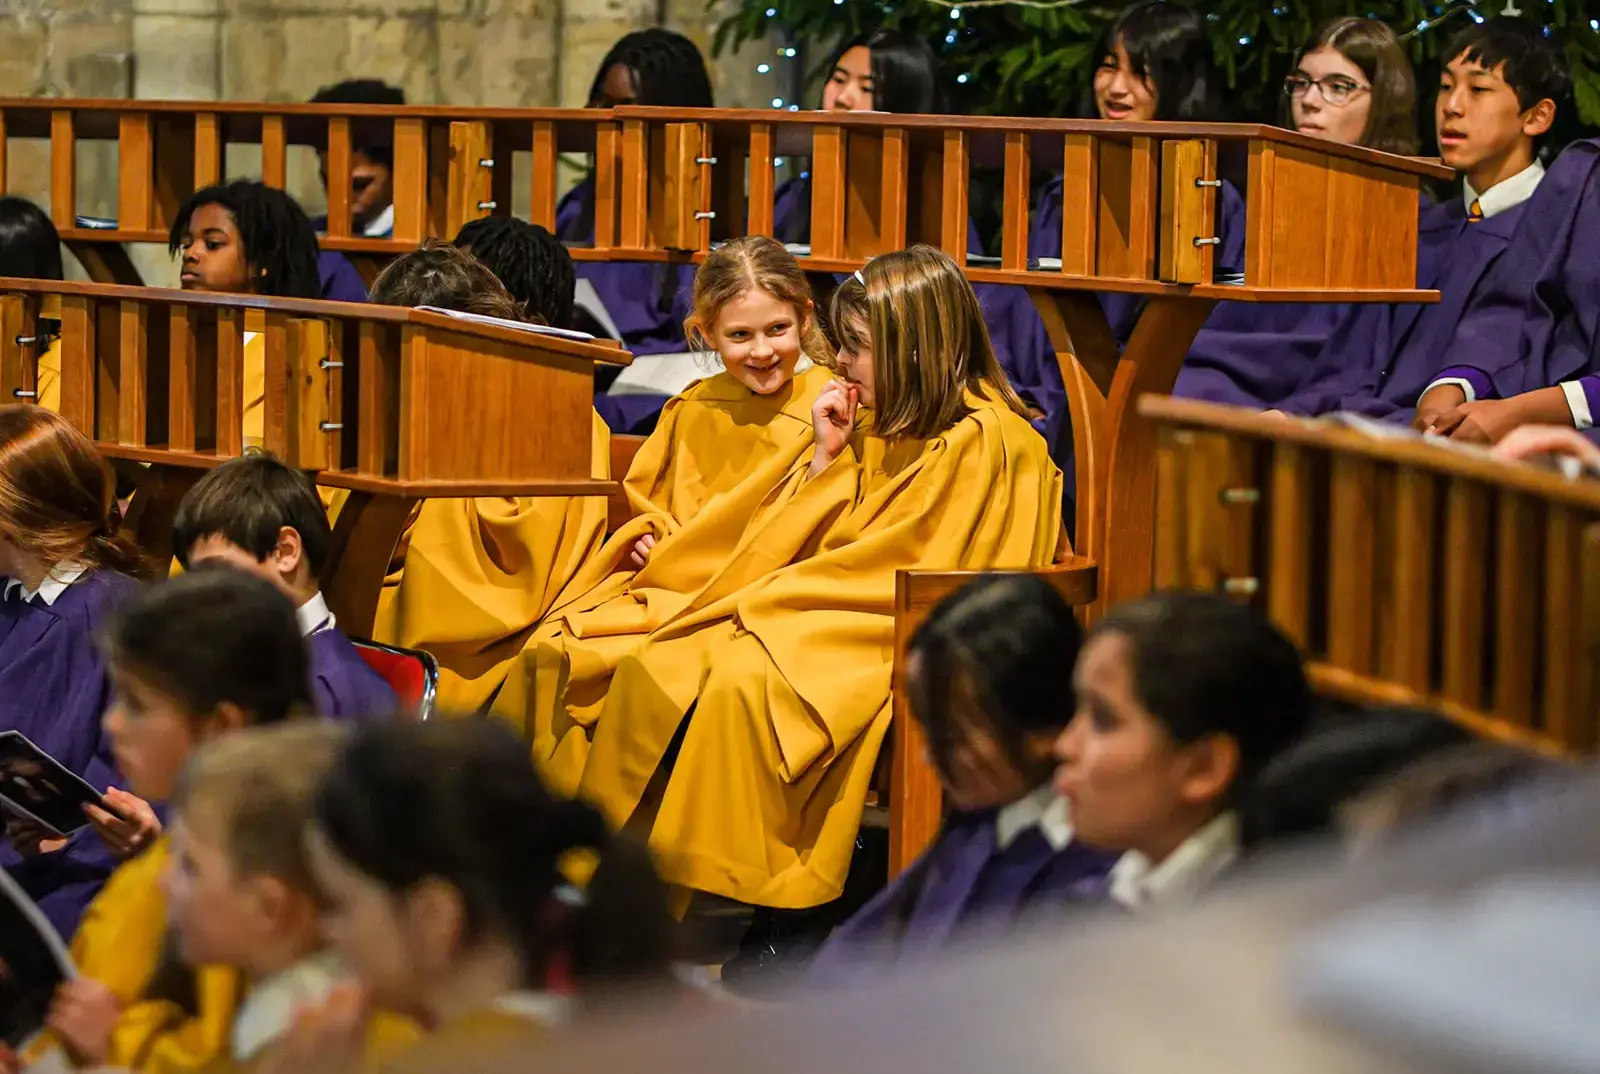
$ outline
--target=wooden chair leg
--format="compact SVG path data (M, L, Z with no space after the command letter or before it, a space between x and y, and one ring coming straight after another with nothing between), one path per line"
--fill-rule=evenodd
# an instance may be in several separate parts
M340 510L334 526L331 544L320 582L325 596L342 629L354 636L371 637L381 590L396 548L419 499L353 490Z

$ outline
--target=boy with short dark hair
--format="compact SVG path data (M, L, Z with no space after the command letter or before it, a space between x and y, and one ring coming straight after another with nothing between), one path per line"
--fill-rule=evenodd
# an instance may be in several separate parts
M310 651L312 695L320 715L332 718L360 718L393 715L398 702L387 684L371 669L337 626L317 583L332 540L328 520L311 481L304 474L268 454L256 452L225 462L202 477L183 499L173 525L173 547L176 558L185 569L204 562L223 563L269 581L294 602L299 627Z
M1435 106L1441 158L1463 175L1463 194L1423 208L1418 233L1418 287L1439 289L1440 303L1358 307L1339 322L1322 353L1316 373L1280 408L1291 413L1316 414L1337 410L1394 420L1414 420L1425 430L1441 414L1484 391L1485 375L1462 362L1473 358L1451 341L1482 316L1498 263L1520 231L1530 201L1546 176L1537 154L1572 86L1565 55L1527 20L1501 16L1467 28L1449 43Z

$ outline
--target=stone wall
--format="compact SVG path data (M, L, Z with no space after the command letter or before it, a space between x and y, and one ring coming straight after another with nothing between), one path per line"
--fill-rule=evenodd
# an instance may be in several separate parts
M404 87L411 102L503 106L582 106L596 68L611 44L627 31L661 22L693 37L708 54L718 15L701 0L0 0L0 95L297 101L344 77L376 77ZM772 95L772 77L757 74L755 53L766 52L764 44L710 62L718 103L730 106L765 106ZM80 146L78 205L84 215L115 215L115 152L111 146ZM10 190L46 202L49 188L47 147L14 141L9 155ZM324 202L310 151L291 151L290 188L314 212ZM259 154L251 147L231 147L227 167L232 175L258 174ZM151 283L170 272L164 250L141 250L136 257Z

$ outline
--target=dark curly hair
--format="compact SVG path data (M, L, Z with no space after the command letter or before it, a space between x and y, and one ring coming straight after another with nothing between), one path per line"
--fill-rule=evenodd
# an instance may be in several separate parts
M471 221L463 226L452 243L455 247L465 251L492 271L512 297L521 304L530 320L556 327L570 327L573 314L576 278L573 262L565 247L546 228L509 216L492 216Z
M176 255L195 212L206 205L220 205L231 213L243 246L245 259L256 281L254 293L276 297L321 298L317 235L307 215L290 195L256 180L235 180L225 184L206 187L191 195L178 211L169 233L169 253Z

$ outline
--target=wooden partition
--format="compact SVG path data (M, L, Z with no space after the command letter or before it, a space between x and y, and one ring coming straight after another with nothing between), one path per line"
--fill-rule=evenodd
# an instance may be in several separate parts
M304 145L324 153L328 188L328 225L323 247L345 251L370 278L384 262L430 238L450 238L466 221L491 213L510 213L514 185L529 190L532 220L554 229L559 187L557 160L559 153L594 154L598 144L605 152L604 175L614 157L615 129L606 111L573 109L466 109L426 106L382 106L0 98L0 192L14 192L6 165L8 144L21 138L48 142L51 179L50 214L63 238L96 281L136 285L141 282L121 245L130 242L166 243L169 226L183 200L196 189L232 177L225 165L228 144L260 146L260 179L279 188L287 182L289 146ZM392 141L395 219L392 239L369 239L353 232L350 213L351 153L375 128ZM76 194L78 147L90 141L117 144L117 209L113 220L81 219ZM531 165L525 174L514 174L513 153L529 152ZM597 216L610 220L614 214L602 202ZM602 232L598 246L609 245L613 237Z
M1600 652L1600 481L1566 479L1553 471L1498 460L1481 451L1392 434L1381 436L1330 422L1274 418L1236 409L1167 398L1146 398L1140 410L1160 426L1157 580L1161 586L1218 590L1262 608L1309 656L1311 678L1321 693L1355 703L1433 706L1479 734L1556 754L1592 755L1600 743L1600 700L1595 673Z
M129 465L141 487L128 518L144 548L168 557L170 528L177 502L200 473L244 450L245 334L259 333L264 356L263 447L313 475L321 486L346 490L324 583L332 608L354 634L369 634L385 570L413 505L422 498L488 495L610 495L616 483L591 479L592 379L595 362L626 363L628 355L613 345L581 342L411 310L315 301L250 298L109 285L0 280L0 399L30 398L37 382L40 308L47 296L60 301L61 412L109 457Z

